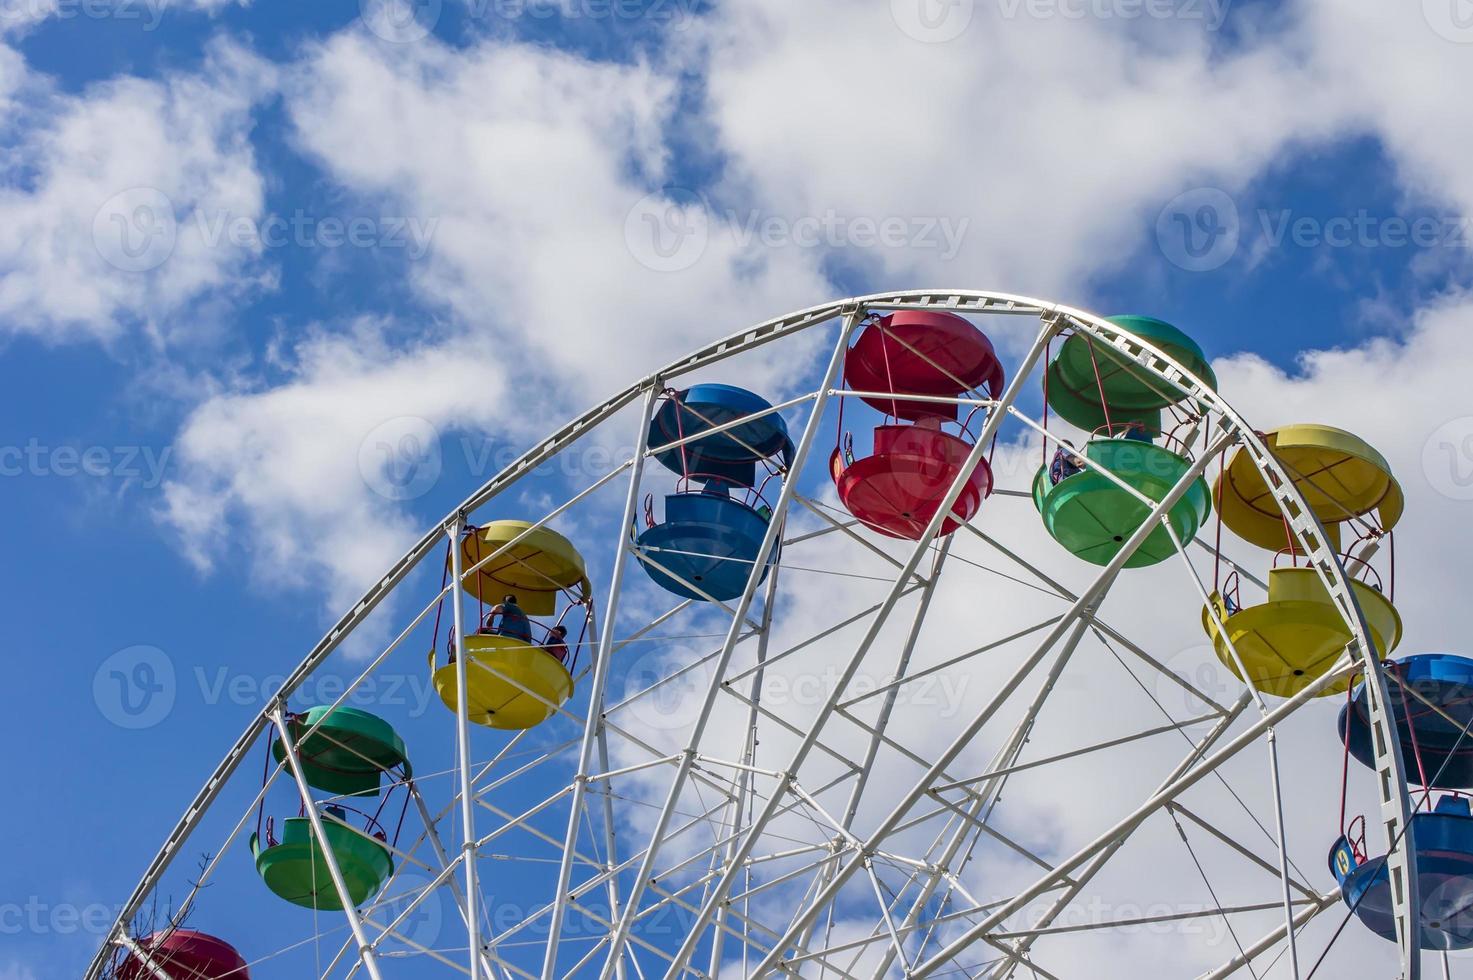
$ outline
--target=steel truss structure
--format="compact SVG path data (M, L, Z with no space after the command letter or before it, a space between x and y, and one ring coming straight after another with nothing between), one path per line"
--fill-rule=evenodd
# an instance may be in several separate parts
M533 530L558 519L602 489L624 493L606 570L589 665L545 732L489 733L446 711L456 744L455 769L409 785L417 839L394 848L399 874L413 872L425 881L355 910L336 864L328 862L348 931L322 975L467 975L474 979L769 975L856 977L1050 977L1049 944L1083 933L1197 918L1273 914L1278 924L1202 975L1216 980L1277 955L1300 978L1299 933L1339 897L1315 888L1295 868L1286 839L1276 726L1354 670L1367 677L1380 811L1398 919L1402 978L1418 980L1408 796L1384 679L1345 569L1289 475L1242 415L1178 363L1118 326L1082 310L998 292L943 290L878 294L831 302L759 324L663 367L553 433L474 492L429 531L328 631L231 747L171 832L127 902L86 977L98 980L120 946L145 959L132 923L250 753L279 734L288 751L252 804L278 779L297 788L318 839L324 832L283 714L286 702L411 574L480 516L517 517L503 506L521 480L620 417L635 422L620 438L635 451L533 523ZM1249 688L1222 704L1167 667L1149 644L1112 625L1101 610L1127 561L1183 494L1231 446L1247 452L1262 474L1301 549L1327 586L1353 637L1336 667L1291 699L1267 700ZM1013 503L1006 488L963 530L938 541L942 519L1006 421L1053 439L1020 405L1054 339L1067 330L1091 337L1201 408L1197 460L1113 560L1073 589L989 530L990 517ZM660 395L688 375L749 351L826 330L833 339L818 386L775 407L802 420L793 460L744 593L732 602L677 602L656 616L625 600L640 571L629 534L648 476L647 422ZM918 542L881 540L806 489L802 475L822 470L824 428L841 398L843 354L866 317L898 310L946 310L986 323L1003 316L1039 324L1002 394L989 402L969 460ZM1227 848L1261 873L1267 889L1257 902L1079 922L1070 914L1152 820ZM999 803L1009 781L1087 759L1107 759L1161 736L1183 738L1186 751L1152 779L1155 788L1068 851L1049 851L1022 839ZM1190 717L1147 718L1131 731L1035 758L1027 749L1082 648L1098 644L1123 652L1141 670L1200 699L1207 710ZM983 619L958 650L925 631L946 584L978 570L964 548L1007 569L986 569L1047 598L1055 610L1041 621L989 636ZM1262 841L1251 845L1190 805L1187 794L1256 744L1268 759ZM836 601L830 619L796 624L783 605L791 577L827 571L863 582L865 600L852 609ZM337 701L374 676L448 595L456 635L465 635L460 582L497 555L465 568L455 547L451 578L440 593L415 596L416 613ZM917 685L987 666L986 695L918 727L905 699ZM527 906L512 922L490 914L483 874L490 861L529 861ZM769 681L819 651L829 672L818 696L800 705L772 702ZM417 908L444 895L455 905L456 928L430 944L404 927ZM183 903L187 909L239 839L248 810ZM806 548L849 549L843 568L803 567ZM1178 539L1181 567L1202 603L1208 593L1191 550ZM976 868L1007 865L1006 890L981 895ZM631 688L626 665L651 643L664 654L639 658L648 680ZM460 658L459 705L467 704L464 658ZM515 790L535 773L537 791Z

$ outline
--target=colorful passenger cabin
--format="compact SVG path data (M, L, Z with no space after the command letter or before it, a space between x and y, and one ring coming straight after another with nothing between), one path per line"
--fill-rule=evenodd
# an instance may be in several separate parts
M917 540L937 513L949 489L961 474L975 444L969 423L982 405L968 406L963 398L977 391L992 400L1002 395L1005 373L990 340L970 322L955 314L932 311L903 311L875 319L866 325L845 356L844 377L847 389L886 417L874 430L871 454L856 459L850 435L845 434L831 456L830 467L840 501L860 522L889 537ZM939 534L949 535L975 515L994 486L990 463L983 458L966 477L960 496L942 522Z
M1437 789L1459 790L1473 788L1473 737L1463 737L1463 732L1473 725L1473 659L1447 654L1419 654L1385 664L1385 671L1403 764L1409 782ZM1374 751L1365 687L1359 684L1339 716L1339 732L1349 754L1368 767L1374 768Z
M1033 480L1032 497L1049 534L1074 555L1096 565L1108 565L1148 519L1153 508L1187 475L1194 463L1184 447L1169 448L1151 441L1151 433L1137 423L1128 423L1112 434L1106 427L1086 444L1082 454L1061 446L1050 463L1041 467ZM1126 568L1150 566L1165 560L1177 550L1172 535L1173 530L1183 546L1194 538L1211 512L1208 483L1199 476L1167 512L1171 530L1159 524L1123 564Z
M1325 529L1331 550L1341 551L1342 528L1350 525L1373 526L1379 532L1391 531L1403 515L1404 495L1385 458L1361 438L1341 429L1315 424L1297 424L1270 431L1263 439ZM1233 453L1220 475L1214 491L1224 525L1246 541L1272 552L1297 548L1277 502L1252 457L1241 448Z
M794 448L783 420L768 401L749 391L724 384L700 384L683 391L668 391L650 422L648 442L660 464L680 477L674 492L665 496L662 520L656 520L652 495L645 500L644 528L635 540L635 553L651 578L664 589L685 599L726 601L742 594L771 521L773 501L768 488L778 486L792 461ZM758 580L764 579L776 555L775 549Z
M1304 548L1292 532L1256 463L1241 448L1230 457L1216 481L1215 496L1222 524L1248 542L1276 553L1265 600L1255 604L1240 602L1234 587L1215 591L1202 614L1203 625L1224 664L1240 674L1231 652L1235 647L1251 682L1262 691L1288 697L1317 679L1334 664L1351 638L1351 630L1316 569L1309 567L1277 567L1284 559L1296 566ZM1404 506L1402 491L1384 458L1364 441L1342 430L1320 425L1293 425L1267 433L1263 439L1325 529L1324 545L1339 554L1379 658L1389 657L1401 638L1401 619L1369 560L1400 519ZM1323 689L1323 696L1346 691L1348 679ZM1349 547L1341 541L1355 535Z
M572 670L582 638L557 641L547 625L530 620L525 636L492 625L490 612L508 594L529 618L555 616L560 596L569 600L562 616L575 609L583 609L582 626L586 631L591 611L591 591L583 558L571 542L553 530L519 521L501 521L468 530L460 545L467 592L478 600L477 631L458 639L454 645L467 653L467 716L472 723L503 730L526 730L550 718L574 691ZM448 709L458 711L458 682L454 654L446 664L438 663L435 651L430 651L431 683Z
M322 848L315 839L309 817L304 814L283 820L280 836L276 834L274 820L267 820L265 833L253 833L249 842L258 872L271 892L293 904L322 911L341 910L343 906ZM385 831L374 816L334 804L318 805L327 847L342 872L350 902L356 909L377 895L394 871Z
M142 955L131 950L123 950L121 961L112 975L118 980L157 980L161 975L171 980L250 980L250 973L245 960L230 944L219 938L193 930L180 928L164 930L137 940L136 944Z
M314 788L338 796L377 796L386 773L396 780L408 779L410 771L404 742L388 722L365 711L345 706L333 707L325 705L314 707L304 714L292 715L287 722L307 783ZM279 738L272 742L272 755L278 763L286 758L285 746Z
M560 596L567 594L578 600L587 598L590 591L584 559L570 541L551 529L516 520L502 520L479 527L468 527L461 541L462 567L466 575L464 589L484 607L496 604L507 594L515 594L522 609L530 616L551 616L555 614Z
M1239 608L1235 601L1214 592L1211 605L1203 609L1202 621L1219 658L1232 672L1264 692L1286 698L1303 689L1332 667L1351 639L1351 631L1316 569L1308 567L1281 567L1269 571L1267 599L1261 603ZM1351 585L1370 630L1371 638L1383 656L1395 649L1401 639L1401 618L1389 600L1373 586L1352 578ZM1326 687L1321 696L1344 692L1350 683L1348 678ZM1231 652L1235 649L1249 676L1242 678Z
M1046 369L1045 391L1048 410L1088 433L1104 427L1117 428L1136 423L1152 431L1161 431L1162 411L1185 400L1182 393L1149 372L1121 349L1080 332L1067 336L1058 354ZM1216 388L1216 377L1203 351L1189 336L1167 322L1147 315L1112 316L1106 319L1165 354L1211 388Z
M1418 880L1420 933L1419 944L1422 949L1451 951L1473 948L1473 822L1467 798L1459 795L1442 796L1434 810L1415 813L1411 819L1411 841ZM1392 890L1384 857L1368 858L1365 850L1363 822L1357 821L1362 829L1354 840L1348 834L1337 841L1329 854L1330 869L1341 886L1341 897L1365 926L1378 935L1393 942L1396 937Z
M303 777L309 787L331 795L332 799L311 803L319 812L327 848L344 876L351 902L356 908L378 893L393 871L390 838L382 823L395 791L405 786L412 775L403 740L384 719L352 707L323 705L284 719ZM283 820L279 837L275 818L265 818L266 805L263 800L250 844L258 873L272 892L294 904L320 910L342 909L341 899L333 884L326 856L315 836L307 810L299 804L297 815ZM280 736L270 741L270 758L287 769L288 782L295 782L284 741ZM401 826L409 795L405 790L397 819ZM377 803L360 802L377 798Z

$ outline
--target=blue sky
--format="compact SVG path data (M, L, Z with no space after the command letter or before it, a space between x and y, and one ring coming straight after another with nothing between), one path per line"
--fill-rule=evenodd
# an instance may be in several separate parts
M507 453L679 353L756 321L833 297L917 285L952 285L1040 295L1102 313L1145 312L1184 326L1220 364L1230 399L1267 428L1298 409L1362 430L1395 461L1422 515L1419 641L1451 647L1463 637L1452 615L1470 538L1464 483L1431 472L1424 449L1467 428L1473 185L1465 163L1473 134L1457 105L1473 77L1473 38L1437 7L1346 11L1327 0L1231 5L1221 26L1189 13L1124 21L1103 1L1076 18L1036 4L958 3L968 21L954 37L926 36L903 3L648 2L626 17L575 3L555 16L501 15L493 3L433 2L431 21L386 38L373 2L112 1L88 13L79 3L0 0L0 454L5 560L0 575L13 678L4 686L12 788L0 875L0 980L75 976L101 938L68 913L119 903L204 776L259 708L258 687L291 668L373 576L490 471L463 452ZM429 419L442 442L440 478L409 502L383 497L360 449L374 427L407 416ZM138 646L156 648L175 672L172 707L139 728L111 695L109 659ZM251 936L291 917L236 873L209 898L208 924ZM700 232L694 259L679 238L670 268L638 233L640 210ZM793 391L820 366L765 363L762 388ZM895 246L853 244L862 222L891 219L906 229ZM166 204L170 247L126 223L160 200ZM841 235L799 243L794 228L829 216ZM743 239L744 225L776 218L775 242ZM552 476L523 499L569 492L572 483ZM409 724L425 740L447 737L428 715ZM222 668L246 693L210 695ZM587 550L601 570L613 545L606 534Z

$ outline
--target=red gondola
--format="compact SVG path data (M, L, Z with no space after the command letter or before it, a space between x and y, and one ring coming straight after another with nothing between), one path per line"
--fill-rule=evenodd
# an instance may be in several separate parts
M137 944L151 962L152 967L134 953L128 953L116 972L117 980L153 980L157 975L155 968L162 971L172 980L249 980L250 975L245 961L233 947L221 939L189 929L172 929L140 939Z
M974 446L970 424L981 404L960 413L973 393L980 391L993 400L1000 395L1004 382L1004 370L989 339L963 317L948 313L906 310L869 322L846 354L844 372L846 387L887 418L874 429L872 454L855 458L851 436L844 433L831 458L831 472L842 504L866 525L888 536L918 540L961 471ZM940 535L950 534L975 515L994 484L989 462L982 459L967 477L962 492L941 525Z

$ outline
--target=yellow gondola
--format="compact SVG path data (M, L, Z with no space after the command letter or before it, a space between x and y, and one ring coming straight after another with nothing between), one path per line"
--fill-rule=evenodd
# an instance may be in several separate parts
M1237 610L1231 609L1220 594L1213 594L1211 606L1203 610L1202 621L1221 661L1242 679L1228 643L1229 639L1250 676L1246 679L1262 692L1284 697L1292 696L1328 670L1341 655L1352 634L1315 568L1276 568L1269 572L1267 602ZM1400 617L1392 604L1380 591L1365 583L1354 579L1351 583L1379 655L1384 659L1399 643L1402 630ZM1348 678L1326 688L1321 694L1344 693L1349 683ZM1227 634L1218 629L1217 622L1222 622Z
M1375 542L1400 520L1404 507L1404 495L1385 458L1357 435L1329 426L1298 423L1266 433L1264 440L1324 529L1324 545L1341 556L1341 561L1357 572L1350 582L1380 657L1387 657L1401 639L1401 621L1391 601L1379 588L1379 578L1366 560L1379 547ZM1264 693L1290 697L1324 674L1340 657L1352 635L1341 610L1332 600L1316 568L1287 566L1269 571L1266 601L1241 608L1232 600L1235 589L1213 594L1202 612L1202 622L1222 662L1241 677L1231 651L1236 648L1249 682ZM1244 540L1296 562L1304 548L1290 530L1261 471L1246 452L1239 450L1228 460L1214 489L1221 522ZM1369 544L1355 556L1345 553L1356 545L1342 545L1345 527ZM1325 696L1346 690L1348 678L1324 689Z
M468 655L467 667L468 719L473 723L504 730L520 730L533 727L549 718L573 694L573 678L564 664L542 647L505 636L474 634L464 638L464 648ZM456 668L453 663L433 670L433 685L449 710L458 711L458 685Z
M565 537L547 528L532 529L528 522L506 520L470 530L460 542L465 591L485 605L495 605L507 594L515 595L518 606L529 616L555 615L560 594L569 592L574 603L588 605L591 593L583 557ZM550 718L573 694L574 682L568 664L551 650L568 648L549 637L545 626L531 624L543 632L542 644L498 633L471 632L458 643L466 658L467 712L470 722L497 729L522 731ZM457 668L454 662L438 666L433 649L429 657L433 687L449 710L459 711Z
M1340 551L1340 525L1376 512L1381 531L1389 531L1400 519L1404 506L1403 492L1382 455L1354 434L1324 425L1303 424L1287 426L1266 434L1265 441L1323 525L1333 550ZM1275 553L1293 544L1277 502L1250 455L1240 450L1234 453L1218 479L1215 494L1223 524L1245 540Z
M527 521L502 520L476 529L461 540L463 568L468 572L474 567L482 566L464 582L465 591L484 603L495 604L505 594L514 592L522 609L530 616L549 616L555 614L558 595L567 590L582 599L587 597L590 589L583 557L565 537L547 528L538 528L509 548L510 543L533 526ZM482 560L494 555L491 560L481 565Z

